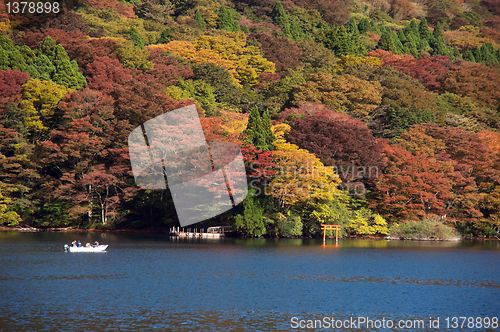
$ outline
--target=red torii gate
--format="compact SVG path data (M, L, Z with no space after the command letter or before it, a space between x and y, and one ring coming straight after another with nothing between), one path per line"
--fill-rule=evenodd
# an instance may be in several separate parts
M334 230L335 232L335 238L336 243L338 243L339 235L341 226L337 224L321 224L321 230L323 230L323 245L327 244L326 243L326 231L329 230Z

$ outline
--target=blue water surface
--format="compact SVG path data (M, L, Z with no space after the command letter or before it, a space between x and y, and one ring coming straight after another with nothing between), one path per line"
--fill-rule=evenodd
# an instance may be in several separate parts
M233 239L205 241L173 240L162 234L142 235L99 233L14 233L0 233L0 330L10 331L37 330L147 330L155 328L166 330L251 330L290 329L290 319L295 316L306 318L365 316L376 318L386 317L391 319L460 316L500 316L500 243L495 241L475 242L424 242L352 240L341 241L338 247L332 243L324 248L317 240L269 240ZM97 241L111 245L106 253L65 253L62 246L76 238L84 242Z

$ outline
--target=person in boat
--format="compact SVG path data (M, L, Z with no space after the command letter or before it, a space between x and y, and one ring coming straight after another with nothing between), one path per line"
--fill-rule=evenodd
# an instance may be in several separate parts
M94 247L95 247L99 246L99 242L97 241L94 242Z
M71 242L71 246L76 247L77 246L77 242L78 241L74 240Z
M85 246L86 247L91 247L91 244L90 243L86 243Z
M77 246L77 247L81 247L82 245L80 241L78 239Z

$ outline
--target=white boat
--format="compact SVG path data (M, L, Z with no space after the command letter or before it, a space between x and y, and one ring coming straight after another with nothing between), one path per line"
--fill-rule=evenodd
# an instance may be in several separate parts
M109 245L105 245L89 246L90 247L84 246L79 247L75 246L70 246L66 244L63 249L67 252L105 252L108 246Z

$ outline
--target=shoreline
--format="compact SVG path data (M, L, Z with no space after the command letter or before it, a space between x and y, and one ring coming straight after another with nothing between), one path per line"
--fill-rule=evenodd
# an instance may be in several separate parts
M52 227L48 228L39 228L27 226L23 227L12 227L0 226L0 233L5 232L36 233L41 233L45 232L52 233L113 233L146 234L163 233L168 234L171 228L167 227L142 228L138 229L128 228L112 228L108 229L104 228L82 228L68 227L56 228ZM388 236L386 237L364 236L354 237L350 236L343 239L357 240L355 239L366 240L414 241L446 242L458 242L462 240L500 241L500 238L467 237L466 238L460 237L449 239L437 239L427 238L423 239L417 238L400 238ZM237 236L234 238L246 238L241 236ZM301 237L302 239L306 239L306 237Z
M54 233L88 233L97 232L107 233L105 232L114 233L144 233L142 234L151 233L166 233L170 232L168 227L145 228L141 229L123 228L114 228L110 229L102 228L87 228L65 227L59 228L51 227L47 228L25 227L12 227L0 226L0 232L12 232L35 233L51 232Z

